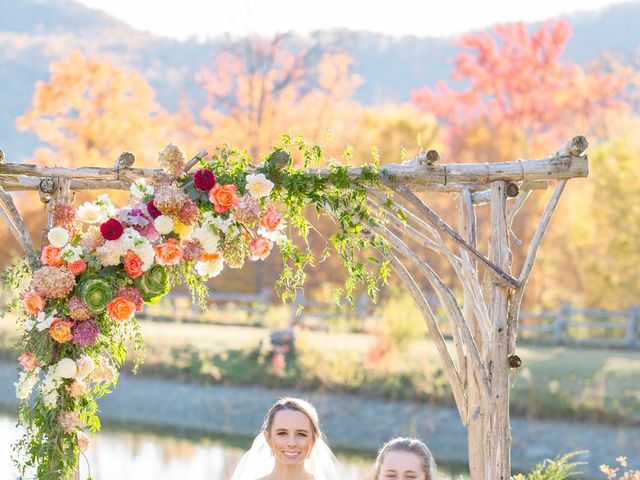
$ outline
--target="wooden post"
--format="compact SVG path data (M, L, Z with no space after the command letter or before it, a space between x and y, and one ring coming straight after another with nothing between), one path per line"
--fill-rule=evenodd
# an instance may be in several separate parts
M640 326L640 306L635 305L630 308L629 312L629 316L624 340L626 345L631 348L636 346L638 341L637 337Z
M489 407L482 419L485 454L485 480L509 480L511 476L510 467L510 457L511 439L509 409L509 371L508 356L509 332L507 320L508 316L510 291L508 286L493 279L491 287L490 314L492 333L491 340L487 350L491 400L491 405L481 405L481 409ZM506 198L506 181L496 181L491 184L491 223L490 260L504 272L511 273L511 255L507 225ZM469 449L475 448L472 444Z
M553 339L555 344L562 345L567 343L567 328L570 317L571 311L571 304L568 302L564 302L561 307L558 314L556 321L553 326Z

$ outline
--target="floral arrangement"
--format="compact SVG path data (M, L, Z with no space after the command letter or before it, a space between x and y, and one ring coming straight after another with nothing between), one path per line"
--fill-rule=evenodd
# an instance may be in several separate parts
M306 267L313 262L313 253L294 244L285 230L290 227L306 240L310 227L303 213L308 205L332 209L341 228L328 242L343 259L349 273L344 294L349 298L358 282L365 283L372 297L389 273L387 262L370 256L366 263L376 265L375 272L356 257L359 251L373 246L384 253L385 245L376 237L360 235L367 224L375 219L366 207L365 186L377 182L377 165L365 166L359 178L349 180L346 167L332 164L329 174L321 177L308 169L310 163L321 161L321 151L297 138L284 137L284 142L257 168L252 166L246 153L222 148L207 162L203 158L194 174L184 173L185 153L172 143L159 154L160 165L176 180L154 186L141 179L131 185L129 205L117 209L105 194L76 208L62 203L52 206L53 227L47 234L48 243L41 249L40 264L33 268L15 268L9 277L14 286L25 277L32 276L17 308L23 333L20 343L20 370L15 392L20 400L19 420L27 432L15 446L22 477L33 468L37 479L67 479L77 467L78 455L86 450L92 433L100 429L96 401L116 384L126 353L126 342L133 340L136 350L134 370L142 359L144 344L135 316L147 304L157 303L177 283L187 282L194 298L206 307L207 280L220 274L226 268L241 268L246 261L263 261L278 246L285 264L276 286L284 300L291 298L304 280ZM303 168L294 168L290 151L292 147L303 155Z

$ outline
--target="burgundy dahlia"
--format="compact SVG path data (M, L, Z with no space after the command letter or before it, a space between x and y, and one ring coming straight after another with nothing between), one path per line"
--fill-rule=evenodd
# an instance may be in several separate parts
M163 214L159 211L155 205L153 200L151 200L146 204L149 215L154 219Z
M116 218L111 218L105 222L100 225L100 231L103 236L106 240L118 240L122 235L124 231L124 227Z
M77 322L73 325L71 332L73 337L72 342L83 347L93 346L96 343L97 339L101 332L99 327L93 318L85 321Z
M215 186L216 182L216 178L215 174L211 170L205 169L201 169L196 171L194 175L194 184L197 189L204 191L209 191Z

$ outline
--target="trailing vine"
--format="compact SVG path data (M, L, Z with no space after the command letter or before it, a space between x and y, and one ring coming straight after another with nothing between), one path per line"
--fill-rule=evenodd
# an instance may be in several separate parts
M51 207L54 225L40 254L40 265L33 269L24 260L8 268L2 275L3 286L17 291L30 277L29 287L13 299L9 307L16 314L22 335L19 342L21 368L15 390L20 401L19 420L26 433L14 446L14 455L21 478L68 479L77 466L79 455L87 449L91 434L101 429L96 401L117 384L118 374L125 360L128 341L134 344L135 369L143 361L144 343L135 315L144 305L157 303L173 286L185 283L202 309L207 307L207 280L220 274L224 268L240 268L248 261L263 261L276 246L283 258L283 268L275 286L284 301L291 300L304 283L307 269L317 261L308 243L312 227L306 216L310 207L334 217L338 229L328 240L319 260L335 252L345 265L347 276L343 288L334 292L336 300L352 300L356 287L362 283L374 300L380 284L386 282L390 272L385 243L369 229L377 221L366 201L366 187L380 187L378 157L373 151L373 162L362 167L360 175L351 178L347 167L328 159L328 170L321 173L318 167L325 163L322 150L298 137L284 136L281 144L255 166L246 151L225 147L218 148L210 159L200 159L199 169L193 174L183 172L186 158L180 147L170 144L158 155L161 166L177 180L169 184L148 185L143 178L132 184L130 204L117 209L105 194L76 208L62 203Z

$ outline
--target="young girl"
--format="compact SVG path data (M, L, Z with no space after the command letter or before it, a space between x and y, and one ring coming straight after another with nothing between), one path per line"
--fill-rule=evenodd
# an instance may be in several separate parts
M375 465L375 480L385 480L389 479L400 480L435 480L436 468L434 460L430 451L424 443L416 439L402 437L398 437L387 442L380 450L377 457Z

